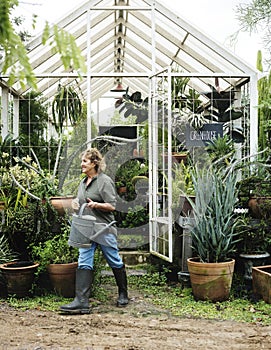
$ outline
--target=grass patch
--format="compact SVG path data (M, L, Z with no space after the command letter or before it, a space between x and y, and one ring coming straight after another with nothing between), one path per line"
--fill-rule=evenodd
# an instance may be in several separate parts
M42 295L38 296L22 298L17 298L13 296L9 296L8 298L4 299L0 299L0 306L5 303L14 308L19 309L24 311L33 309L37 310L46 311L59 311L59 307L64 304L70 303L72 299L70 298L65 298L57 295L52 292L47 292ZM95 306L95 303L105 302L108 298L109 294L107 290L100 285L99 290L95 290L95 293L92 298L93 298L92 305Z
M168 284L166 279L165 274L151 271L143 276L128 276L129 290L139 290L147 301L163 309L168 311L171 315L184 318L197 318L213 320L228 320L241 322L256 323L264 325L271 325L271 310L270 305L261 300L255 300L251 291L247 290L237 278L234 282L231 295L228 301L214 303L206 301L195 301L193 297L191 288L186 288L182 289L179 283ZM44 295L21 299L10 297L6 299L0 299L0 305L5 303L12 307L24 310L34 309L44 311L58 311L60 305L69 303L72 299L63 298L51 293L45 293ZM97 289L94 297L97 302L106 302L110 300L110 293L103 285L115 285L115 279L111 276L102 276L101 285Z
M220 302L196 301L194 300L191 287L182 289L179 283L175 283L171 285L167 284L164 276L158 273L152 273L141 277L129 276L129 283L131 287L141 290L150 301L161 308L167 310L174 316L190 318L199 318L213 320L227 320L254 323L260 323L264 325L271 325L271 310L270 305L261 300L257 301L253 299L252 294L245 290L242 296L240 290L238 290L239 296L235 296L236 291L233 287L232 293L228 301Z

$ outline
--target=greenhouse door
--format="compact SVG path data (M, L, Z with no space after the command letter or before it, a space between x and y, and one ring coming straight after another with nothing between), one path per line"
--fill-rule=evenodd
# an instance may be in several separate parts
M172 141L171 124L171 73L170 68L157 73L150 77L149 86L150 86L149 97L149 122L148 126L149 134L149 165L150 221L150 252L155 255L172 263L172 184L172 168L171 145Z

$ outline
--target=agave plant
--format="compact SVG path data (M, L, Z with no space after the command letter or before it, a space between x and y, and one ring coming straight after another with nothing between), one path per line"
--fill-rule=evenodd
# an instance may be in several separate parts
M234 209L238 199L237 182L237 172L233 171L229 171L230 169L212 167L201 169L197 165L192 174L196 199L195 203L190 201L193 210L195 222L194 226L191 232L192 240L192 248L195 254L199 257L201 262L226 262L234 251L237 242L235 230L238 220L235 216Z

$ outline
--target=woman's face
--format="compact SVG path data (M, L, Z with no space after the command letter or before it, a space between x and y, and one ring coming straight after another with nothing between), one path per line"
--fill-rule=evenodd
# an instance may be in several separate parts
M95 172L95 164L91 162L91 160L90 159L83 156L81 160L81 165L82 173L85 173L87 175L92 173Z

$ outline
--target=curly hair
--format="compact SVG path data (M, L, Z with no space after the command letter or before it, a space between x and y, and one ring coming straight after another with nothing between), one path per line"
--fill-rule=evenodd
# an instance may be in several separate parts
M91 160L91 162L95 164L95 169L98 173L105 170L106 166L104 159L102 155L97 148L88 148L81 154L81 158L84 157Z

